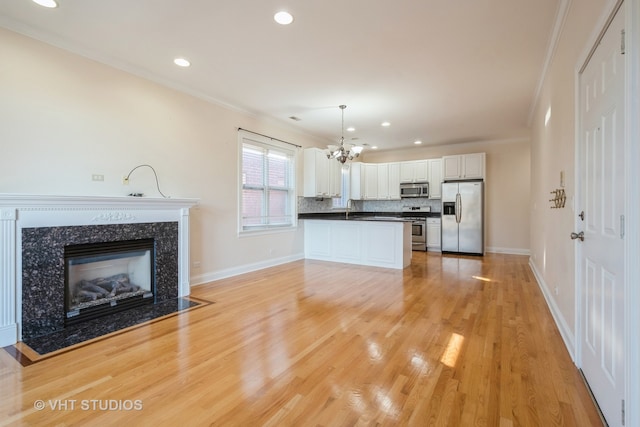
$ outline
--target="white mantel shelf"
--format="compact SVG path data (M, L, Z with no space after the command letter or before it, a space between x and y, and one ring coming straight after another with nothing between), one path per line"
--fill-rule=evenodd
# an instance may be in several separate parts
M20 334L22 311L21 303L22 287L22 229L30 227L43 227L138 223L174 221L178 223L179 236L178 249L179 296L186 296L190 293L189 272L189 209L197 205L200 200L194 199L136 197L73 196L7 194L0 193L0 347L14 344L21 339Z
M57 207L70 208L74 207L98 209L99 208L111 208L118 207L139 209L165 207L169 208L173 207L177 208L192 207L198 204L199 199L163 198L137 197L127 196L74 196L40 195L14 194L0 193L0 207L11 207L15 206L26 207Z

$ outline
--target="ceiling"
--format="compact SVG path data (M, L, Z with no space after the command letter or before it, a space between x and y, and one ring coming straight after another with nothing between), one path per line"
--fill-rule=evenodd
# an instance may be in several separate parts
M0 5L0 26L2 26L194 95L262 117L269 117L330 142L341 138L341 104L345 104L345 127L354 126L355 132L345 132L345 140L375 146L382 150L414 146L415 139L433 145L472 141L516 138L528 135L529 118L543 70L561 0L115 0L58 0L59 8L45 9L28 0L1 0ZM294 15L293 23L285 27L274 22L273 14L285 9ZM173 65L174 57L188 57L192 67L182 68ZM383 121L390 121L390 127L381 127Z

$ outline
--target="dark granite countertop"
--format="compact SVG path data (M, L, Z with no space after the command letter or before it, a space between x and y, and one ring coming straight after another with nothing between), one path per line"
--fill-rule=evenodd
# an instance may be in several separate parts
M414 213L404 212L369 212L354 211L349 213L348 219L351 220L365 219L373 217L377 217L396 218L400 219L404 217L434 217L441 218L441 212L419 212ZM297 218L301 220L306 219L339 220L347 220L345 211L341 211L339 212L330 212L308 213L299 213Z

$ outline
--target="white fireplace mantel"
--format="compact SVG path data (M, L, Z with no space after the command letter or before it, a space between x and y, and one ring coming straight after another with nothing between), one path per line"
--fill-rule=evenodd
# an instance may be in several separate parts
M22 279L22 228L140 223L173 221L178 222L178 273L179 277L178 292L179 296L186 296L190 294L189 271L189 209L198 203L198 199L187 199L132 197L64 196L0 194L0 347L15 344L20 338Z

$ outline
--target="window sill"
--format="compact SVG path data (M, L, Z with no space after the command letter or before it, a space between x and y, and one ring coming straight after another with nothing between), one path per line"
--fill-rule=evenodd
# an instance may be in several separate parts
M252 237L256 236L273 234L288 233L293 232L298 230L298 226L296 225L287 227L277 228L260 229L252 230L243 230L238 232L238 238Z

